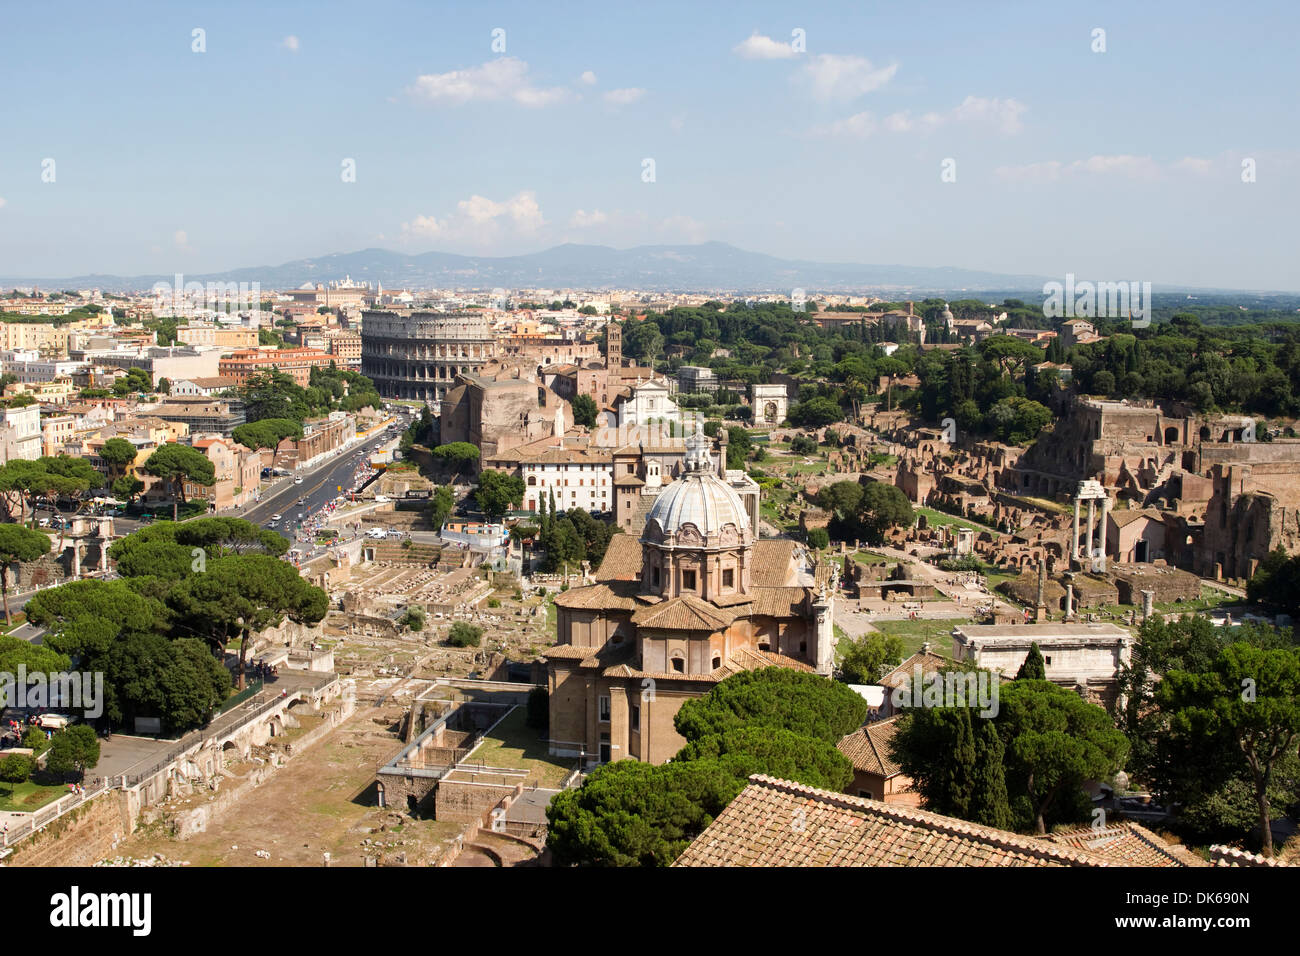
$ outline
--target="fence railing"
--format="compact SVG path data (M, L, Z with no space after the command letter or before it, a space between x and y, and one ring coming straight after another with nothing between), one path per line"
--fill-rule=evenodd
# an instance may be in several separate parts
M51 823L109 788L108 782L99 777L88 786L84 786L80 792L68 794L34 812L30 817L14 826L7 826L3 829L1 846L7 847Z

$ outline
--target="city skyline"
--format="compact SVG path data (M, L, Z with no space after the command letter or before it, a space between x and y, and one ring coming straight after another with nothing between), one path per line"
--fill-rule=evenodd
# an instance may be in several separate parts
M84 5L10 13L9 40L0 40L11 96L3 113L20 135L0 151L0 258L8 275L214 273L378 247L410 255L432 251L496 257L533 253L566 243L627 247L716 241L780 258L821 262L947 267L1011 274L1147 280L1174 286L1297 291L1285 230L1299 209L1300 147L1293 127L1276 121L1288 112L1287 38L1296 14L1279 4L1256 4L1251 15L1209 12L1192 24L1168 4L1039 10L1019 5L976 11L938 3L924 19L904 8L864 11L839 3L805 12L774 3L706 13L683 5L612 11L580 3L560 19L515 3L437 11L399 2L377 6L363 21L285 5L173 10L160 5L124 16ZM69 59L51 53L91 45L102 55ZM1199 68L1207 54L1233 70Z

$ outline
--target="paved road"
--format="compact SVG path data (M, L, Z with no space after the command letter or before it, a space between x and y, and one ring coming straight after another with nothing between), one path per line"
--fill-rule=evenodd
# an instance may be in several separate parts
M275 513L283 516L276 529L290 538L298 523L297 514L302 513L305 517L316 513L340 494L340 485L345 492L353 487L355 470L364 458L386 443L395 441L395 435L381 434L333 457L301 475L302 481L297 483L291 478L280 479L275 486L256 503L238 512L237 516L267 527L272 527L271 518ZM305 504L297 504L300 498Z

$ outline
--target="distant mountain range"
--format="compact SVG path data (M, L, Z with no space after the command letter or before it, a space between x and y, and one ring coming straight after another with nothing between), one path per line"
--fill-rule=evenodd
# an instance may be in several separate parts
M1045 281L1062 281L1064 276L1015 275L947 267L829 263L785 259L740 249L719 241L685 245L649 245L623 249L592 245L564 244L535 253L502 257L468 256L438 252L410 255L383 249L334 254L272 266L247 267L218 273L185 274L185 281L260 283L264 290L283 290L350 276L356 281L380 282L387 289L517 289L521 288L632 289L666 292L790 293L798 287L811 292L870 293L899 298L937 294L956 299L968 296L984 298L1041 296ZM67 277L0 276L0 290L36 284L43 289L99 289L112 292L144 292L159 282L173 283L173 274L126 276L93 274ZM1224 293L1236 299L1244 290L1157 286L1156 293ZM1260 289L1256 294L1266 297L1279 294ZM1078 276L1098 281L1106 276ZM1292 299L1296 293L1280 293Z
M972 292L990 290L1041 290L1044 277L1002 274L953 268L811 262L785 259L747 251L717 241L699 244L641 246L621 250L603 246L567 244L526 255L500 257L467 256L437 252L409 255L378 248L293 261L277 266L248 267L218 273L186 274L185 281L258 282L264 289L286 289L344 277L381 283L386 288L428 289L557 288L789 293L796 288L820 291ZM158 282L173 282L174 275L118 276L93 274L60 278L0 276L0 287L37 284L44 289L98 288L114 292L146 291Z

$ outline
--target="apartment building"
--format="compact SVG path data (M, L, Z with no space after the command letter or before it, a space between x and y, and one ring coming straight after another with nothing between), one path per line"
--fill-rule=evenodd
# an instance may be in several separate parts
M300 348L285 349L256 349L240 350L220 359L218 367L218 375L233 378L241 387L254 375L276 369L288 375L301 387L308 387L311 369L318 367L324 368L337 361L334 356L316 349Z
M43 445L39 405L32 404L21 407L7 407L0 409L0 464L13 460L36 460L42 455Z

